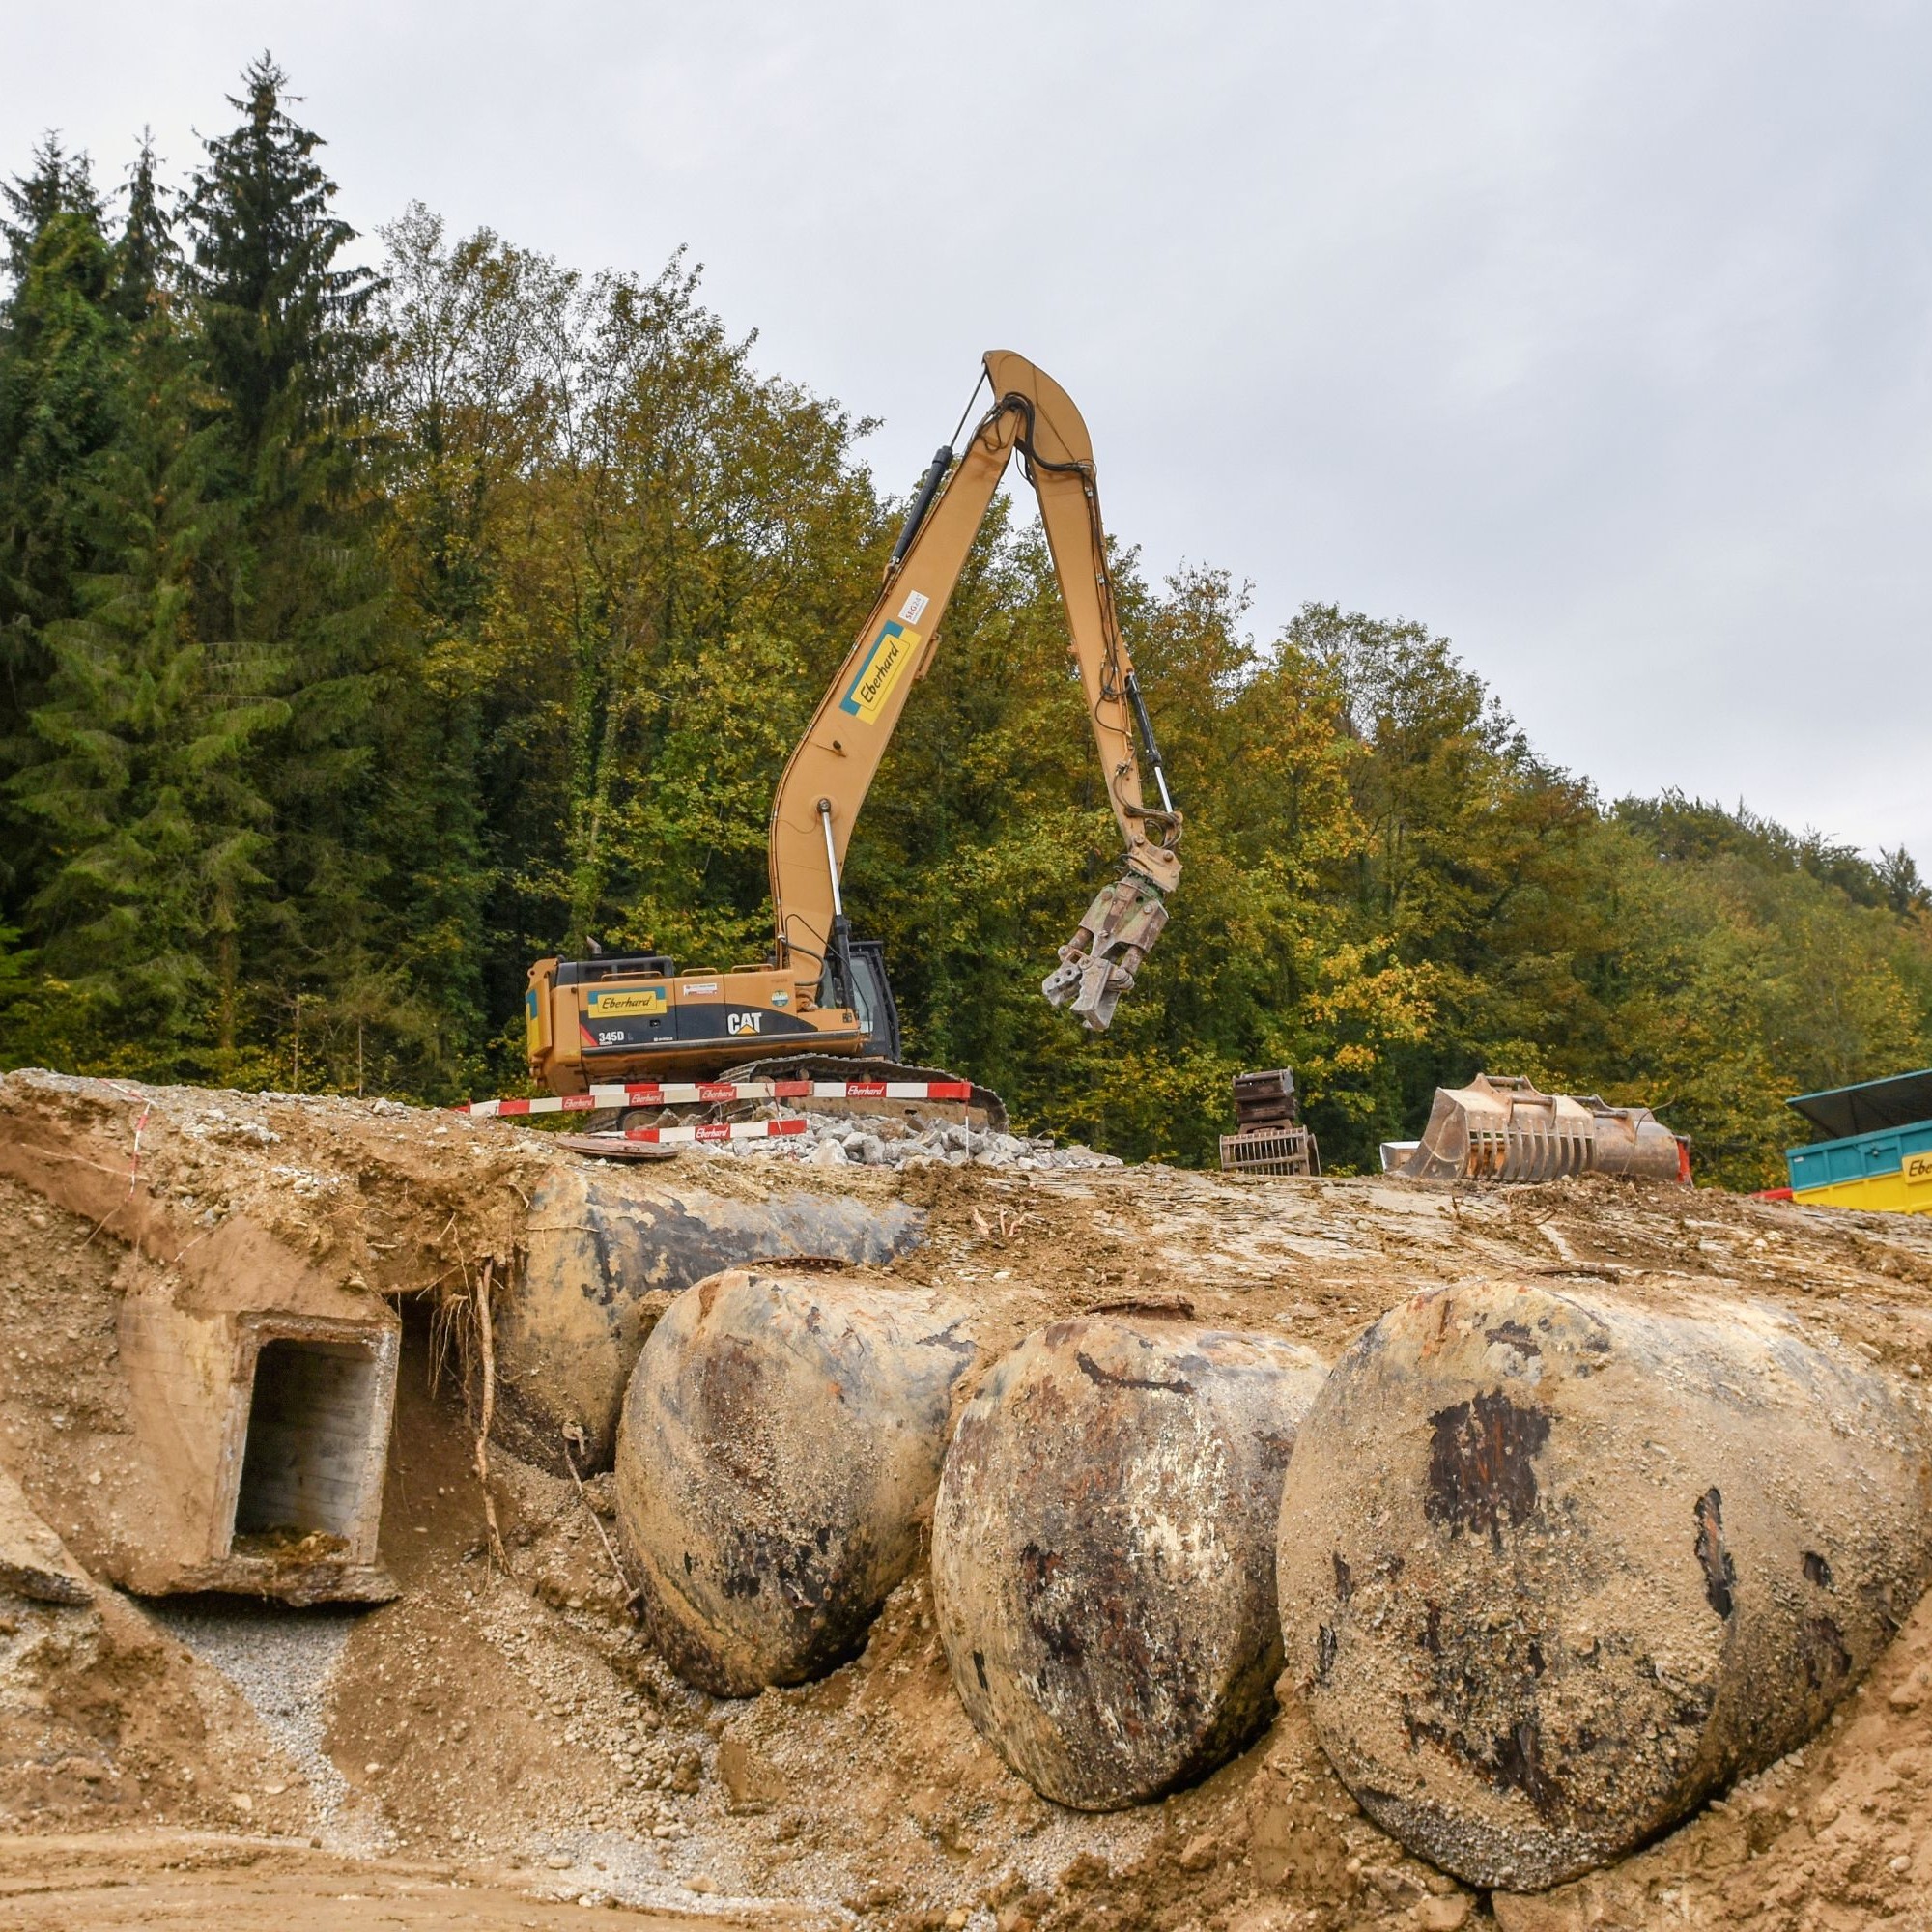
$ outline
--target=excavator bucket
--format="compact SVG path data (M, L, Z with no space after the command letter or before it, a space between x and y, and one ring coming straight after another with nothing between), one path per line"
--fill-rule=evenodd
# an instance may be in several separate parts
M1096 895L1069 943L1059 950L1062 963L1042 980L1041 993L1055 1008L1069 1007L1090 1031L1106 1031L1121 996L1133 986L1136 970L1165 926L1168 916L1158 890L1135 873L1127 872Z
M1479 1075L1466 1088L1436 1091L1431 1116L1420 1141L1411 1148L1390 1149L1387 1172L1418 1179L1539 1182L1592 1172L1622 1178L1689 1180L1683 1144L1646 1107L1612 1108L1599 1097L1543 1094L1522 1077Z

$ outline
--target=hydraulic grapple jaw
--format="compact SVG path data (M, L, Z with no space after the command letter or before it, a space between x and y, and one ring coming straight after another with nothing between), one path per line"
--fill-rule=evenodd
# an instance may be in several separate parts
M1136 971L1166 924L1168 916L1160 892L1151 882L1129 870L1095 896L1069 943L1060 949L1061 964L1043 980L1040 991L1055 1008L1070 1008L1088 1029L1098 1033L1108 1028L1120 997L1133 985Z

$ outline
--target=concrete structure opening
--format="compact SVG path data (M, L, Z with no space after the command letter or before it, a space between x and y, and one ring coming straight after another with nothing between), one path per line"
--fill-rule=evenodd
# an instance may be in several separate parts
M257 1354L243 1462L234 1516L234 1539L320 1532L351 1543L358 1540L373 1500L369 1492L372 1470L380 1471L382 1440L387 1422L376 1351L356 1343L280 1338L264 1340Z

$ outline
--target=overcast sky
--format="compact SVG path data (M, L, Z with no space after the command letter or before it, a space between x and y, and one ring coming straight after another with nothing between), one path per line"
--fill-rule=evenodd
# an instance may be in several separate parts
M886 422L870 447L883 485L905 490L955 419L984 347L1018 348L1068 386L1094 430L1108 525L1158 572L1202 560L1250 580L1263 636L1313 598L1446 632L1548 754L1614 794L1676 785L1875 849L1904 843L1932 867L1932 8L1910 4L1301 4L1139 5L1133 0L529 4L68 0L9 18L0 71L0 166L17 172L41 130L56 126L117 180L144 122L178 172L233 118L221 98L265 43L289 70L355 224L373 228L414 199L580 266L652 270L688 242L728 325L760 330L759 362Z

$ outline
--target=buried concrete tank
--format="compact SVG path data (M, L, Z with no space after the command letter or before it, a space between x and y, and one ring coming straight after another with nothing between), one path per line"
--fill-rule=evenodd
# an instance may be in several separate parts
M1919 1418L1878 1372L1759 1306L1703 1302L1656 1313L1602 1294L1495 1285L1430 1290L1386 1315L1344 1354L1303 1424L1284 1494L1277 1568L1288 1666L1332 1765L1367 1812L1411 1850L1471 1884L1536 1890L1626 1854L1679 1820L1708 1796L1801 1744L1867 1667L1918 1597L1928 1567L1928 1460Z
M919 1552L919 1521L937 1486L952 1389L976 1358L965 1306L929 1290L884 1287L827 1274L731 1269L678 1295L642 1349L626 1398L616 1455L617 1521L640 1581L641 1617L658 1651L687 1680L718 1695L740 1695L822 1675L857 1651L885 1598L907 1573Z
M647 1335L676 1293L721 1270L753 1262L810 1257L879 1265L918 1240L923 1213L896 1200L798 1190L751 1201L582 1165L553 1170L532 1196L525 1233L526 1259L494 1309L499 1435L515 1452L561 1474L567 1445L581 1472L610 1468L627 1383Z
M1086 1809L1111 1809L1148 1800L1206 1775L1246 1745L1270 1719L1281 1654L1274 1587L1274 1533L1283 1478L1299 1422L1324 1376L1313 1352L1272 1336L1226 1332L1140 1315L1064 1321L1034 1334L995 1366L964 1412L948 1454L934 1517L932 1565L935 1610L956 1688L974 1722L1014 1770L1048 1798Z

